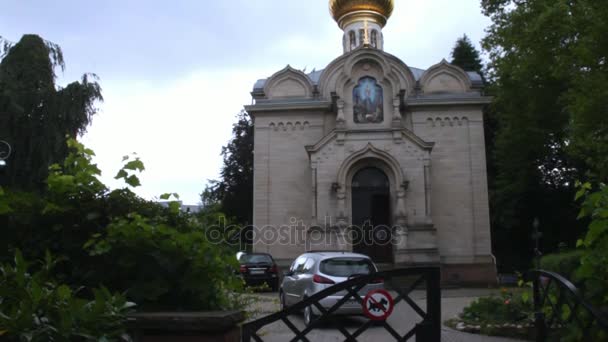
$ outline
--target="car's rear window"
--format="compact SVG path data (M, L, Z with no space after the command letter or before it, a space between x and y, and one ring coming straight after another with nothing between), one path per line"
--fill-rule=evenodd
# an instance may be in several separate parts
M343 277L348 277L355 274L362 275L370 274L374 271L374 267L369 259L361 258L334 258L323 260L320 264L320 271L325 274L332 276Z
M245 254L240 257L239 261L242 263L271 263L273 262L272 258L268 255L262 254Z

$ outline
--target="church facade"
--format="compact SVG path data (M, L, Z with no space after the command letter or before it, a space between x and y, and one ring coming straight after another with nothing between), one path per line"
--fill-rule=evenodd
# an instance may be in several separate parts
M344 53L322 70L305 73L287 66L270 77L256 82L252 94L255 103L246 107L254 122L254 251L270 253L285 266L304 251L319 250L355 251L369 255L379 264L390 267L441 264L443 282L488 284L496 282L496 271L491 244L483 119L482 109L491 100L482 93L483 82L479 75L442 61L426 70L411 67L396 57L385 52L382 31L393 9L393 0L330 0L330 11L344 33L343 43Z

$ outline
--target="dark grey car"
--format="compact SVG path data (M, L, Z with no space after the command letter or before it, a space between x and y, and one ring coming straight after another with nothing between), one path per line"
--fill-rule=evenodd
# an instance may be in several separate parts
M367 275L377 272L377 268L369 257L362 254L343 252L313 252L302 254L292 264L289 271L285 273L279 292L280 300L282 308L292 305L335 284L345 281L355 275ZM364 313L360 303L351 298L334 313L342 315L359 315ZM325 308L329 308L346 295L347 291L341 291L321 300L320 304ZM361 289L359 295L363 297L371 290L384 288L383 279L376 279ZM320 314L317 308L310 306L304 310L304 321L308 325Z

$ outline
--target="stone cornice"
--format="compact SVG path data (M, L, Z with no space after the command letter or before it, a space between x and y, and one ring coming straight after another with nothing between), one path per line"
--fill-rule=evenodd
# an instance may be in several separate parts
M407 128L383 128L381 129L358 129L354 130L338 129L334 129L320 140L314 145L305 146L306 150L310 155L318 151L331 141L337 138L340 133L346 136L350 135L370 133L400 133L408 140L412 142L421 149L430 152L433 148L435 144L434 142L428 142L423 140Z
M279 111L302 110L318 110L329 111L331 110L332 102L330 101L291 101L289 102L272 102L256 103L255 105L251 105L245 106L245 110L250 114L258 112L272 112ZM288 115L290 113L284 113Z
M406 105L409 107L423 107L446 106L473 105L486 105L492 103L493 97L486 96L474 97L432 97L428 97L406 98Z

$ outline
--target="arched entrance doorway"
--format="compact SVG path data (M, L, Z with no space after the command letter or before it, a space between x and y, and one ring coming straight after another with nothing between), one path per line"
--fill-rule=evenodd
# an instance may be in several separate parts
M353 251L359 253L365 254L369 256L376 262L388 263L392 261L391 213L390 192L390 182L388 177L381 169L374 167L365 167L355 173L352 179L351 189L352 193L352 221L353 227L359 234L355 234L356 239L353 243Z

